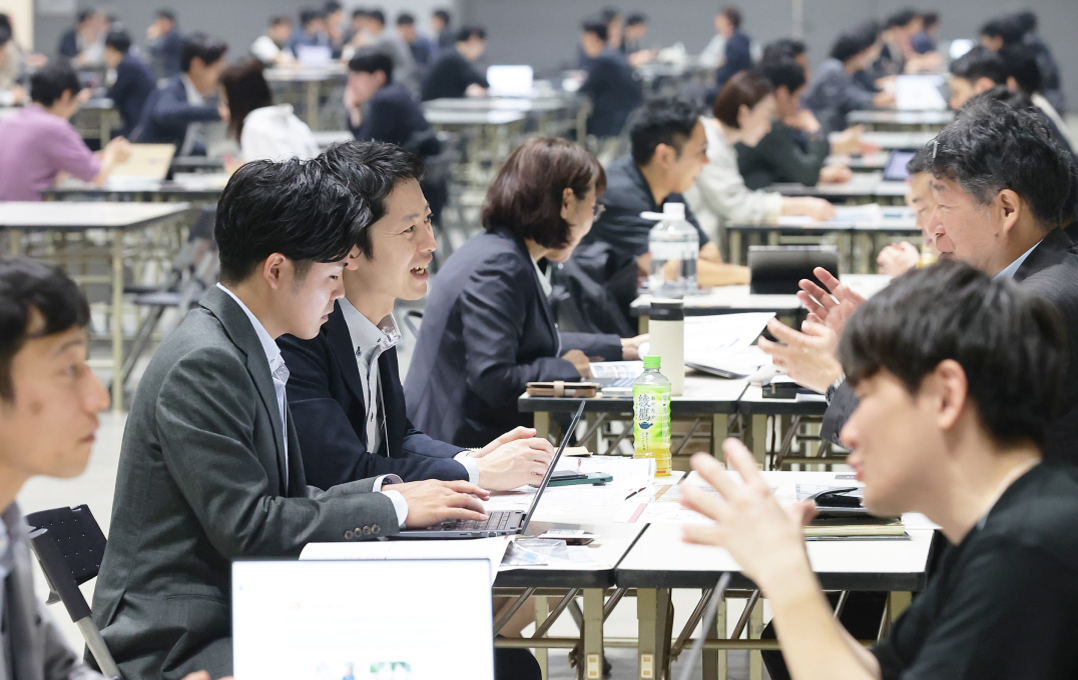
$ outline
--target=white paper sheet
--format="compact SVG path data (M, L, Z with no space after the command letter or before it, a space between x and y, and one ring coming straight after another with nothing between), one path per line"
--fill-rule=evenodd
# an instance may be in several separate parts
M487 559L491 566L492 585L510 541L510 537L493 537L488 538L461 540L412 540L320 543L309 543L302 551L299 560L376 560L399 559L422 559L429 560L475 558Z

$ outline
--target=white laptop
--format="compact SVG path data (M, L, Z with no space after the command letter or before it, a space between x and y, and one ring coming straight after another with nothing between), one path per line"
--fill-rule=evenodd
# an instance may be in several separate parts
M241 680L493 680L493 636L489 562L484 559L453 559L445 560L314 561L252 560L232 563L232 620L234 677Z
M332 48L328 46L316 45L298 45L296 57L300 64L307 67L315 67L326 66L332 62Z
M940 90L944 83L942 75L899 75L896 79L895 90L896 108L900 110L943 110L947 108L947 103Z
M486 77L490 86L489 90L490 96L505 97L531 97L533 89L534 71L531 65L493 65L488 67Z

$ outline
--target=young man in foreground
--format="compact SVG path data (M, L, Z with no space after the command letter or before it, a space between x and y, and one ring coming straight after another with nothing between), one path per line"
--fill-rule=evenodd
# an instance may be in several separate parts
M1041 451L1058 399L1068 349L1057 310L1005 279L993 279L961 262L947 262L905 275L865 303L849 320L839 348L843 369L861 401L841 432L852 451L847 461L864 483L865 508L880 517L920 511L939 526L952 545L927 587L895 624L890 634L869 652L838 625L808 562L800 525L814 514L811 502L781 509L758 471L751 455L739 442L727 440L727 460L746 483L738 484L712 457L698 453L692 466L723 495L721 499L691 487L683 491L684 504L718 521L717 525L685 527L685 540L725 547L770 600L786 663L794 680L915 678L933 680L1075 677L1078 659L1073 653L1078 633L1078 470L1067 464L1042 462Z

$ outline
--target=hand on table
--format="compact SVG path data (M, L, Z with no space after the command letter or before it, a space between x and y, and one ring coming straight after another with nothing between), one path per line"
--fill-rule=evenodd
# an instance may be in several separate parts
M574 349L568 352L561 357L572 364L576 369L582 378L589 379L593 377L590 367L590 360L588 356L580 350Z
M771 356L775 366L783 369L788 376L799 384L824 394L828 387L843 375L842 368L836 357L838 336L836 332L822 324L807 320L802 326L803 332L796 331L776 319L770 319L767 328L780 342L773 342L761 337L758 341L759 348Z
M818 267L813 270L813 274L827 287L826 291L810 279L803 279L798 283L801 290L797 294L798 299L805 305L809 312L808 320L826 325L840 335L847 319L866 299L835 277L825 269Z
M848 182L852 178L853 174L849 167L842 165L830 165L822 168L819 177L819 182L825 184L836 184Z
M908 242L889 244L880 251L877 260L880 273L892 276L900 276L917 265L921 255L919 249Z
M642 344L649 341L649 334L645 334L630 338L623 338L621 341L623 352L622 360L627 361L633 361L642 359L639 351Z
M477 462L480 470L479 484L485 489L494 490L510 490L529 484L540 482L551 462L555 450L547 439L533 438L519 438L503 443L493 450L482 455Z
M699 453L691 458L692 468L723 496L718 498L688 484L682 485L681 504L716 521L715 525L690 525L683 528L683 541L716 546L728 550L747 576L766 591L793 570L809 569L802 528L815 514L815 504L810 500L795 504L784 510L773 496L767 483L758 470L754 458L741 442L735 439L727 439L723 445L728 466L739 473L744 483L739 484L729 476L725 467L709 454Z
M408 513L405 524L409 528L425 528L450 520L474 520L481 521L487 519L483 506L475 496L483 500L489 499L489 492L479 487L463 481L449 481L428 480L422 481L382 486L382 491L392 490L400 492L408 503Z

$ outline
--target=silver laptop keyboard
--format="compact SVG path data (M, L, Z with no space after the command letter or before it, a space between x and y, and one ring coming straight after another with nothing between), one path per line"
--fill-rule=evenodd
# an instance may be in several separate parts
M440 525L440 529L459 530L500 530L515 529L521 524L525 513L518 511L496 511L490 513L486 521L468 520L458 520L446 522Z

